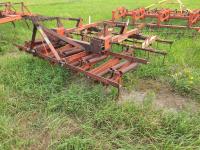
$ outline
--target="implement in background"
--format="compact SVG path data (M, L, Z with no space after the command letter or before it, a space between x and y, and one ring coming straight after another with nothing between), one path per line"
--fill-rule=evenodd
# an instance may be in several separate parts
M200 9L191 10L186 8L181 1L182 0L177 0L176 4L179 4L180 9L175 9L175 10L167 8L160 8L162 6L167 2L169 2L169 0L162 0L155 4L153 4L145 8L140 8L132 10L129 10L123 7L118 8L112 12L112 20L115 21L119 20L121 18L131 17L132 21L132 25L138 25L144 22L147 27L156 28L166 28L185 29L191 29L200 32L200 27L198 23L199 23L200 19ZM175 22L179 21L186 22L186 25L185 23L180 25ZM159 6L159 8L154 7ZM153 21L151 20L154 19Z
M0 3L0 24L8 23L9 22L13 22L19 20L20 20L24 17L29 16L33 16L33 15L29 10L24 4L23 2L17 3L6 2L4 3Z

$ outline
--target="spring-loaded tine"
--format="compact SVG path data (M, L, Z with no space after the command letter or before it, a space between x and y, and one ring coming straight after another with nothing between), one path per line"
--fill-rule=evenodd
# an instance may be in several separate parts
M30 30L30 27L26 19L24 19L24 21L28 29Z
M13 22L11 22L14 28L16 27L15 23Z
M163 56L163 66L165 63L166 56Z

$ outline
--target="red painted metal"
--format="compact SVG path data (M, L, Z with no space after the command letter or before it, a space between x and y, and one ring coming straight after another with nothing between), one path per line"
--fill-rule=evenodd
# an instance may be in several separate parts
M142 58L138 58L135 53L136 49L139 50L157 54L166 55L165 51L162 53L155 49L148 47L154 41L150 41L151 43L147 44L147 48L143 48L140 46L136 46L133 41L138 40L145 42L145 40L151 37L141 35L140 31L141 25L140 27L130 30L129 31L127 23L122 23L111 21L106 21L100 22L84 25L82 23L82 19L71 18L49 17L43 17L29 17L33 23L34 28L33 29L32 40L28 42L23 46L18 46L20 50L23 50L34 55L49 61L78 72L84 74L93 80L98 81L106 85L111 85L118 88L121 87L122 82L122 78L125 73L136 68L140 64L148 64L147 60ZM57 20L57 25L54 29L50 29L44 26L43 23L45 21L50 21L53 20ZM63 26L62 21L77 21L76 27L68 29ZM113 48L112 50L113 45L119 45L123 47L123 50L116 52ZM36 32L40 32L41 38L36 40ZM124 13L124 10L121 11L118 15L120 15L120 13ZM159 42L159 38L154 40Z
M155 9L151 10L142 8L133 10L130 11L125 8L122 9L127 11L122 11L125 13L120 13L120 15L116 15L119 14L119 8L112 12L112 21L116 21L121 18L131 17L134 25L139 25L138 20L142 20L145 22L146 26L152 27L156 27L175 28L184 28L193 29L199 31L200 31L200 27L198 24L200 20L200 9L189 11L180 11L168 9ZM172 20L176 20L174 19L179 20L187 21L187 23L188 24L180 26L182 25L171 24L173 25L167 24ZM148 18L155 19L157 19L157 23L152 23L152 20L148 20Z
M8 23L9 22L13 22L19 20L20 20L24 17L29 16L33 16L33 15L29 10L24 4L23 2L17 3L6 2L4 3L0 3L0 24Z
M128 10L124 7L120 7L116 9L117 10L112 11L112 19L113 21L118 19L122 17L125 17L128 12Z
M138 9L131 11L131 15L132 17L133 23L137 21L138 20L144 19L145 17L145 9L143 8L139 8L141 9Z

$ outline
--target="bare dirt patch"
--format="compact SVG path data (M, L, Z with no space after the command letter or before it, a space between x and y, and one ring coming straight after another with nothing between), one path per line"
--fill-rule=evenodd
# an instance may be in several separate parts
M165 84L158 81L152 80L142 80L140 81L139 81L137 86L134 90L130 91L127 91L123 90L120 97L119 102L120 104L128 101L129 102L136 102L143 103L148 99L152 99L152 104L158 108L162 108L174 111L187 110L192 111L196 111L200 110L200 104L199 104L193 100L188 97L184 97L178 94L171 89L170 86Z

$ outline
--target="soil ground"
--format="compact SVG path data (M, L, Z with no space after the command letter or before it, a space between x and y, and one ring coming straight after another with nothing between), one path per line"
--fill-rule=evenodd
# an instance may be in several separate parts
M123 90L119 99L119 103L123 103L128 101L130 102L131 101L135 102L144 103L147 97L151 97L151 98L153 105L157 107L158 109L163 108L168 110L177 111L181 110L198 111L200 107L198 106L200 106L198 102L196 102L189 97L180 95L174 91L173 90L170 86L171 85L167 85L158 81L152 80L140 80L138 85L137 85L136 89L127 91L128 90Z

